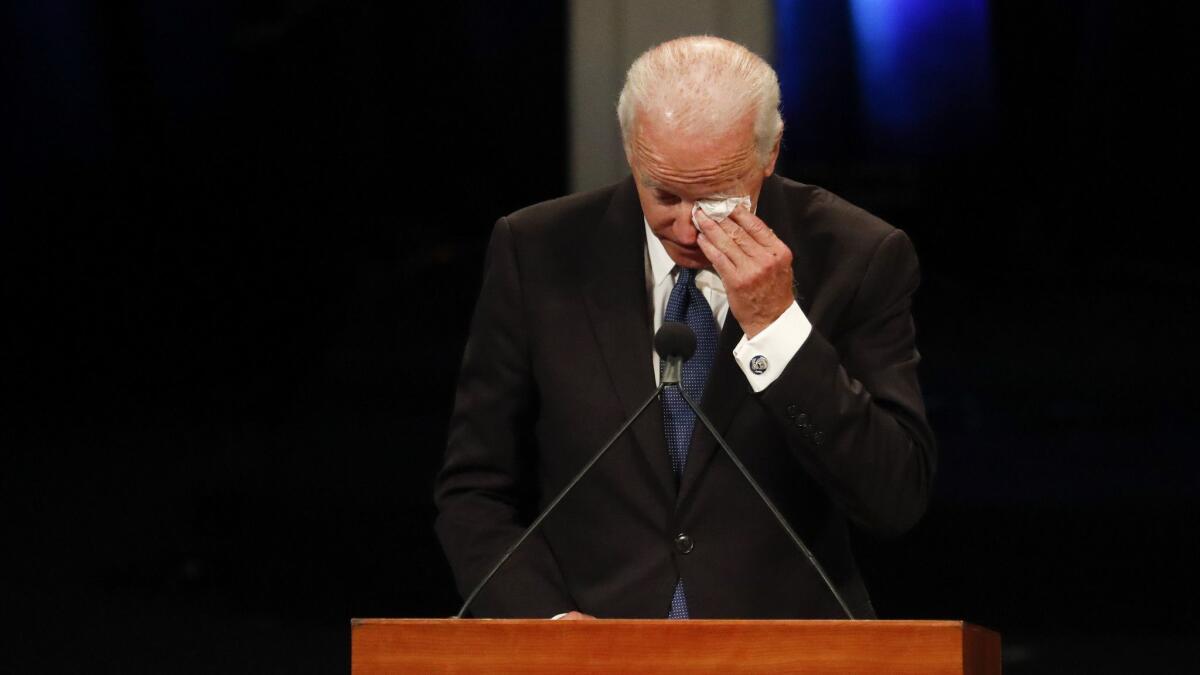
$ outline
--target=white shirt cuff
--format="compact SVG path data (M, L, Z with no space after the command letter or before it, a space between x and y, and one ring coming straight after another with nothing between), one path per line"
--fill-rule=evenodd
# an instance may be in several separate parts
M772 323L753 338L748 338L744 335L733 351L733 356L755 392L761 392L776 380L810 335L812 328L811 324L798 305L794 301L789 308Z

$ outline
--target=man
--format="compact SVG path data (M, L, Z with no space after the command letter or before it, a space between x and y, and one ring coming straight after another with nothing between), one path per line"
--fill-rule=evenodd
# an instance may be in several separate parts
M849 547L849 524L876 536L898 536L920 519L930 491L936 453L917 384L911 297L919 282L916 256L905 234L823 190L772 176L782 134L777 78L769 65L739 45L707 36L664 42L632 64L617 108L632 176L613 186L528 207L498 221L489 247L483 284L461 370L444 465L436 483L437 530L462 593L467 594L534 516L653 390L660 372L651 337L664 320L687 322L699 336L697 354L685 364L684 386L703 396L701 406L821 562L856 618L875 616ZM837 601L715 442L675 395L654 404L511 559L473 603L474 616L845 618ZM738 204L721 222L721 204Z

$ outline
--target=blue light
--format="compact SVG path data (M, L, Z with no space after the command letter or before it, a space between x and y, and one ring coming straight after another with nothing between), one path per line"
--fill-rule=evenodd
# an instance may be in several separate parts
M990 43L987 0L849 0L855 39L861 111L869 134L876 145L887 149L930 150L974 136L987 122L991 100Z
M783 112L789 128L787 138L791 148L809 156L898 154L915 155L952 152L986 138L992 115L989 8L987 0L776 0L776 65L783 91Z

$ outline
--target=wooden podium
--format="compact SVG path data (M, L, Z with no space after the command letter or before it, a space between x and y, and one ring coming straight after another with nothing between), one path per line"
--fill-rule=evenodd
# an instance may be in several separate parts
M825 674L1000 675L1000 635L990 630L958 621L657 620L606 620L582 621L457 619L353 619L351 625L352 674L452 672L493 673L647 672L662 673L796 673Z

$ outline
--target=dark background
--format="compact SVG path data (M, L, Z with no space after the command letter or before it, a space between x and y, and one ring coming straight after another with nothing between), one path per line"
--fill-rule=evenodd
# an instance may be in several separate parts
M345 671L350 616L447 616L459 602L432 530L431 494L486 237L499 214L567 191L566 10L561 4L471 3L444 6L283 0L259 3L6 3L4 169L2 189L6 388L2 475L7 646L0 667L19 672ZM1179 671L1186 667L1197 628L1196 550L1200 478L1193 386L1198 364L1190 326L1196 307L1192 110L1182 104L1195 81L1185 20L1169 11L1120 3L1003 3L992 7L988 120L966 140L924 151L873 148L856 134L854 97L843 90L827 136L793 120L780 173L831 188L909 231L923 260L924 282L916 307L925 389L941 452L937 496L925 521L897 543L858 542L864 567L883 618L962 618L1003 631L1007 673Z

